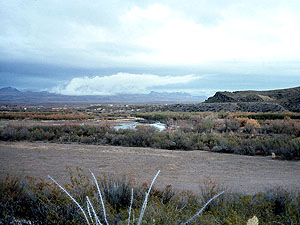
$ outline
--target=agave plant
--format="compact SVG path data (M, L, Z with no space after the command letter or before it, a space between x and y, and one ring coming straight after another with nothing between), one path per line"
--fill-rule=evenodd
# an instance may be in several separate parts
M87 207L86 212L83 208L72 196L69 192L54 179L50 176L48 174L48 176L62 191L66 193L69 198L76 204L82 213L85 219L87 225L103 225L100 221L100 220L88 196L86 196L86 201ZM148 190L145 195L145 197L137 223L137 225L141 225L145 211L147 207L147 204L151 189L160 172L160 170L159 170L154 177L150 185ZM102 205L103 217L106 225L109 225L107 218L106 213L105 207L101 191L96 178L94 174L90 171L98 191L99 199ZM206 204L194 215L189 219L183 223L181 224L186 225L190 223L190 222L200 215L209 204L215 199L224 193L224 191L214 196L206 202ZM130 205L128 213L128 225L130 225L131 217L131 213L133 201L133 189L131 189L131 194ZM255 222L254 217L248 221L247 225L258 225L258 221L257 219L257 223L251 223L251 220Z

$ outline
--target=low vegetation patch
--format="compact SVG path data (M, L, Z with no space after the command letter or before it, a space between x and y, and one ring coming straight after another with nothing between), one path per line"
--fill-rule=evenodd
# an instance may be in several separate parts
M22 181L12 177L8 177L0 182L0 224L86 224L86 219L78 207L55 183L31 178ZM214 225L221 224L244 224L251 222L255 222L259 220L259 224L300 224L300 193L287 191L279 189L274 189L253 195L235 194L225 193L212 201L203 212L191 220L189 224L210 224ZM103 207L99 200L97 188L90 179L90 177L85 175L81 169L77 169L76 173L70 172L70 183L64 185L64 189L73 196L76 201L87 211L86 196L92 204L102 224L116 224L137 224L144 203L145 193L149 188L149 183L136 184L134 180L129 178L117 178L101 176L97 178L105 207L105 218L103 211ZM169 184L163 189L158 189L154 186L149 194L148 202L141 224L182 224L191 218L204 206L207 201L220 192L220 187L213 182L209 181L198 184L202 193L197 196L190 192L175 192ZM128 222L128 211L131 207L131 216Z
M298 113L253 113L251 114L246 114L237 116L240 117L245 117L250 119L263 120L282 120L287 118L294 119L300 119L300 114Z
M229 153L248 155L275 155L277 159L300 159L300 121L286 117L280 120L258 120L251 118L240 116L244 114L221 113L172 113L168 112L162 113L157 112L155 113L142 113L135 115L150 120L157 120L165 123L168 128L162 131L157 130L153 127L143 125L135 127L137 129L123 129L115 130L111 123L106 122L95 125L36 125L30 126L10 125L0 128L0 140L5 141L47 141L59 143L67 143L74 142L86 144L114 145L118 146L135 147L149 147L173 150L203 150L216 152Z
M0 115L0 119L11 120L84 120L93 118L93 117L87 114L81 113L72 113L54 112L1 112Z

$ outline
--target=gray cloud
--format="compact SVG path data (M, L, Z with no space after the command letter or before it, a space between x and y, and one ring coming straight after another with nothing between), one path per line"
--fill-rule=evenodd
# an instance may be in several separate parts
M27 0L0 1L0 24L1 28L0 43L1 57L7 59L15 59L64 65L73 64L85 67L122 64L140 65L151 64L157 64L178 65L178 63L196 65L207 60L216 62L235 58L263 58L267 60L273 60L273 56L283 58L288 56L290 60L300 58L296 48L293 52L292 48L300 32L297 22L300 5L297 1L269 0L240 1L236 0L226 1L209 0L201 1L163 0L158 3L151 1L123 1L119 0L105 1L94 0L78 1L43 0L45 1ZM167 14L157 20L151 16L156 15L161 16ZM295 39L290 38L283 33L291 36L296 35ZM148 13L147 19L142 17ZM257 52L252 50L258 48ZM172 26L176 26L177 30Z
M179 76L183 74L218 74L194 83L181 85L186 90L195 91L197 87L204 90L218 88L234 88L231 84L235 85L235 89L253 87L254 81L260 76L273 81L273 86L299 84L300 58L300 47L298 43L300 38L300 1L288 0L232 0L228 1L212 0L195 0L187 1L179 0L143 1L135 0L129 1L113 0L109 1L89 0L62 0L10 0L0 2L0 80L2 84L13 85L14 80L19 86L33 85L47 87L54 86L71 80L77 77L108 76L119 72L135 74L150 74ZM161 90L180 88L179 84L165 85ZM284 76L288 76L290 80L284 83ZM232 80L228 84L225 80Z

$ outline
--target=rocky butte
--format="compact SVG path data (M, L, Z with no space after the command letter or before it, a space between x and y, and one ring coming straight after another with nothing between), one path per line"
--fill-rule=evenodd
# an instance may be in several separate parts
M261 103L268 103L281 106L283 111L284 110L296 112L300 112L300 87L294 87L296 88L279 89L275 90L261 91L255 91L251 90L247 91L243 91L227 92L229 91L222 92L218 92L213 96L207 99L204 103L256 103L254 102Z

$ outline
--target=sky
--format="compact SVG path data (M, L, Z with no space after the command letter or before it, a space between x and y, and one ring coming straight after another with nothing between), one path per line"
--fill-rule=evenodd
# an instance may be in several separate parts
M213 95L216 91L253 90L265 90L300 86L300 0L188 0L162 0L158 1L142 0L63 0L0 0L0 87L10 86L25 90L44 90L67 95L138 93L148 93L152 91L167 92L185 92L195 95Z

